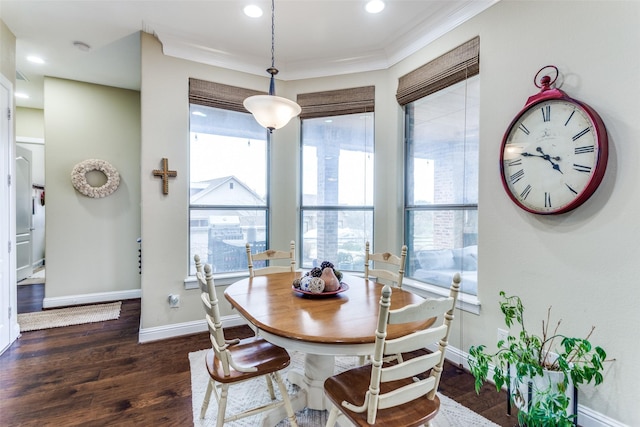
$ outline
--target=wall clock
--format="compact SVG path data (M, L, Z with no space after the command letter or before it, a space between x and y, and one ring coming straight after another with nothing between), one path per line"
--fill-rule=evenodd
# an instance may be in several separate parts
M552 88L558 76L558 69L554 66L545 66L534 76L534 84L542 90L528 99L523 109L517 114L508 127L502 141L500 157L501 176L504 188L514 203L528 212L545 215L566 213L583 204L595 191L601 182L606 169L608 156L608 139L605 126L597 112L586 104L570 97L560 89ZM538 82L538 77L545 70L555 70L555 78L545 75Z

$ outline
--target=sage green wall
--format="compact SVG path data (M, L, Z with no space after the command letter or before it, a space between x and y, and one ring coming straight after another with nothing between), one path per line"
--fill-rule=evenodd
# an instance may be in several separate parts
M15 90L15 85L16 65L15 59L16 39L14 35L2 20L0 18L0 73L6 77L14 86L14 92Z
M22 137L33 138L38 138L44 140L44 110L31 108L17 107L16 110L16 136L18 139Z
M44 84L45 105L46 163L46 229L47 281L45 301L91 294L103 294L105 299L109 299L109 294L139 289L140 283L138 268L138 245L136 241L140 236L140 92L80 82L47 77ZM120 187L106 198L89 198L76 191L70 181L71 171L76 164L87 159L102 159L110 163L120 173Z
M523 296L531 328L536 329L550 304L563 322L564 333L582 336L595 324L594 342L605 347L616 361L607 365L603 386L583 388L579 403L615 421L632 425L640 416L636 401L640 374L634 363L640 344L626 332L639 322L636 306L640 299L640 288L630 285L639 272L637 243L640 196L637 192L639 153L636 141L640 139L640 86L637 79L640 74L640 3L631 1L594 1L560 2L503 0L406 59L385 71L278 83L278 94L293 99L300 93L376 84L376 246L397 248L402 240L402 111L395 101L397 78L479 34L481 42L481 98L479 220L479 297L482 304L479 315L458 311L450 344L466 352L471 345L496 342L496 329L503 326L498 307L498 291L503 290ZM185 291L182 283L187 274L188 138L188 77L192 77L266 91L267 79L162 56L161 44L150 35L142 35L142 202L143 266L142 289L142 331L201 318L197 291ZM498 166L500 142L508 124L530 96L538 91L532 83L536 71L547 64L557 65L562 73L562 89L598 109L609 129L611 152L606 177L595 195L576 211L561 216L545 217L529 215L512 204L502 189ZM274 194L272 228L274 245L284 246L291 239L297 219L298 180L293 178L299 169L299 121L295 121L274 133L273 147L272 184L280 190ZM149 174L165 156L179 175L170 184L170 195L161 195L160 182ZM182 294L182 309L169 309L166 297L173 292Z

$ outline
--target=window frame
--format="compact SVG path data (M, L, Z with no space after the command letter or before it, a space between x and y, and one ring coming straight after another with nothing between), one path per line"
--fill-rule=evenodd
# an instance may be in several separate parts
M478 75L479 75L479 36L457 47L402 77L399 80L398 92L396 96L404 111L404 128L405 132L404 157L404 200L403 213L405 242L411 242L413 237L409 235L411 222L410 217L417 212L437 212L446 211L459 212L474 211L476 216L476 234L477 232L478 201L466 203L442 203L420 204L414 200L409 204L409 188L413 188L410 182L414 177L409 175L411 171L408 165L409 150L408 148L411 122L407 110L411 103ZM447 296L450 289L428 283L405 275L405 287L425 296L434 295ZM458 303L458 307L470 312L479 314L479 301L477 295L460 292ZM476 183L479 187L479 175ZM465 125L465 132L469 129Z
M188 239L187 277L185 281L185 289L198 288L194 273L194 263L192 251L192 212L199 211L212 211L219 212L245 210L256 211L260 217L264 215L265 241L265 246L268 247L270 238L271 184L271 134L264 128L264 134L265 152L264 156L265 166L265 193L264 204L254 205L191 204L191 182L189 178L189 197L186 222ZM187 147L187 157L191 159L192 140L191 136L195 131L192 125L192 107L210 108L243 114L248 118L252 115L243 107L242 102L246 97L260 92L192 78L189 81L189 143ZM214 273L217 278L232 277L240 277L248 274L248 269L240 269L228 272ZM258 124L251 132L250 139L257 139L255 135L258 131ZM191 164L189 160L189 175L191 176ZM245 253L244 246L242 246L242 253ZM198 254L202 257L208 254ZM246 255L243 260L246 264ZM202 259L203 263L209 260Z

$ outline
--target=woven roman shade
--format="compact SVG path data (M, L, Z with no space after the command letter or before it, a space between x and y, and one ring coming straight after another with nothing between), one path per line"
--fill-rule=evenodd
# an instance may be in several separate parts
M478 36L474 38L413 71L399 78L399 82L396 97L399 104L403 106L418 99L422 98L475 75L479 74L479 48L480 40Z
M240 112L248 113L243 104L244 99L250 96L257 95L264 95L267 93L258 91L227 85L193 78L189 78L189 102L195 104L235 111Z
M369 112L374 112L375 86L367 86L361 87L320 92L303 94L297 95L297 103L301 106L302 110L299 118L304 119Z

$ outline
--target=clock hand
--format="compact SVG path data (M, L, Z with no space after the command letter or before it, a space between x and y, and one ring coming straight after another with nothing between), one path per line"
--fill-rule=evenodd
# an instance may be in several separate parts
M542 151L541 147L537 147L536 150L537 151L543 154L541 155L543 156L539 156L544 158L547 160L551 159L554 160L559 161L560 159L560 157L559 156L551 157L551 156L546 154Z
M556 170L562 174L564 174L563 173L560 168L559 164L555 163L553 160L559 161L560 157L558 156L552 157L549 155L544 153L540 146L536 148L537 149L535 150L542 154L540 155L533 154L526 152L521 153L522 156L529 157L539 157L550 162L551 163L554 170Z

